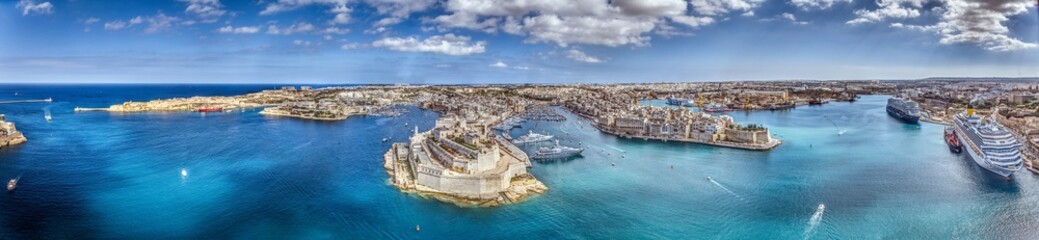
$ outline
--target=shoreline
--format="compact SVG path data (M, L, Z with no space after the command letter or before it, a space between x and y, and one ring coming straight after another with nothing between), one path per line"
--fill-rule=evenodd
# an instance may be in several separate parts
M6 147L10 147L18 145L27 142L27 138L20 132L16 132L16 134L10 135L14 137L12 137L6 138L1 141L0 142L0 149L4 149Z

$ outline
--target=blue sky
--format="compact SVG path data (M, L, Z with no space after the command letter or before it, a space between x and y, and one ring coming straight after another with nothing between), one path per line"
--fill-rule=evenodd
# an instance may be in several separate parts
M211 83L524 83L625 82L827 79L913 79L931 77L1039 77L1039 14L1034 0L783 0L562 0L253 0L249 1L199 0L100 1L96 0L0 0L0 82Z

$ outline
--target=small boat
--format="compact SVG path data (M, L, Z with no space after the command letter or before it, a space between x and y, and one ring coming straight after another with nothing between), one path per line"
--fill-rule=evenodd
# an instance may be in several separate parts
M15 190L18 180L16 177L15 179L11 179L7 185L7 189L8 191L12 191Z
M382 142L387 142L388 140L388 138L384 138L386 137L382 138Z
M185 168L182 168L181 172L181 176L183 177L187 177L188 173Z
M961 153L962 151L962 146L957 136L953 127L947 127L945 128L944 137L946 142L949 147L950 151L956 153Z
M819 206L817 208L817 212L821 212L820 213L824 211L825 209L825 205L823 204L819 204Z
M705 178L709 181L713 181L712 177L708 176Z
M219 107L215 107L203 106L199 108L198 109L197 111L201 113L214 112L222 112L223 110L223 108Z
M420 231L421 229L419 225L416 225L416 229L415 227L416 232Z
M45 114L45 116L44 117L47 122L51 122L52 120L52 118L50 114Z

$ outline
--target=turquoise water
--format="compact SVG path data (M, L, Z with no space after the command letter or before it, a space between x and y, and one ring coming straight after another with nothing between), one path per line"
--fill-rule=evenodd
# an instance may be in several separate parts
M384 136L404 141L414 125L428 130L438 113L413 108L401 117L355 117L339 122L322 122L261 116L255 111L210 114L186 113L113 114L98 112L72 113L74 106L97 107L125 101L184 96L237 94L275 87L244 85L91 85L0 85L0 100L55 97L54 103L0 105L0 110L31 140L24 145L0 150L0 178L23 177L17 191L0 194L0 238L77 238L130 239L155 238L318 239L461 239L535 239L544 238L599 239L653 238L824 239L838 238L967 239L992 238L1039 239L1039 197L1036 176L1024 171L1009 181L989 173L960 156L949 153L942 139L942 127L934 124L906 125L886 116L883 107L885 96L866 96L857 103L834 103L785 111L730 112L740 122L764 124L786 142L773 151L761 152L619 138L599 133L573 114L564 122L530 122L512 131L515 136L529 129L554 133L563 144L587 147L583 157L567 161L536 163L530 171L551 188L546 194L517 205L485 209L463 208L401 193L389 185L380 159L389 144L379 142ZM42 117L48 109L55 120L48 124ZM827 206L822 214L815 214L819 203Z

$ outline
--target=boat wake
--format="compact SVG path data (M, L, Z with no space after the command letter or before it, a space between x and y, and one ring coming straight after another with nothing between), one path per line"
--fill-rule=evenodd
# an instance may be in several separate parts
M746 200L743 198L739 195L729 189L713 179L709 178L708 180L713 184L730 194L737 198L741 200Z
M807 239L813 235L815 229L821 221L825 210L825 205L820 203L816 211L814 212L809 221L808 226L803 235L803 239Z

